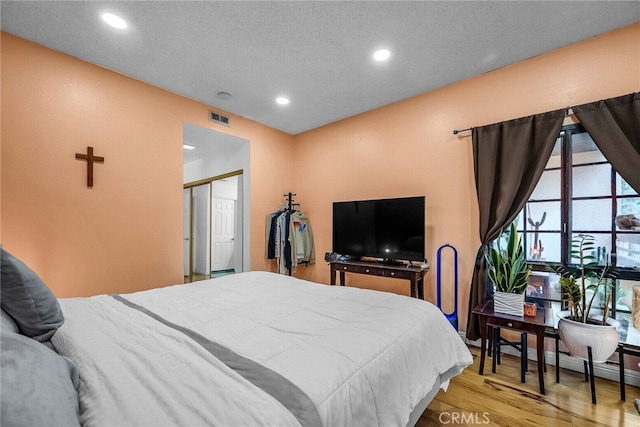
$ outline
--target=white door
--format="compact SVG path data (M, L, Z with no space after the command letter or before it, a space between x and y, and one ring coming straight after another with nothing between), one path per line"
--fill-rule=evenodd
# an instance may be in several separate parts
M190 218L191 214L190 207L190 197L191 192L189 188L183 189L183 256L184 274L185 278L190 276Z
M212 245L212 271L230 270L234 268L233 263L233 257L235 246L235 200L213 197L213 222Z

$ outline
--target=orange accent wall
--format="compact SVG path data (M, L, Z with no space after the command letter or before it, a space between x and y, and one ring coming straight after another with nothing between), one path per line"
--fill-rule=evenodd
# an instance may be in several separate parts
M251 141L251 224L252 270L269 268L264 256L264 213L280 200L284 191L291 191L291 170L284 168L274 175L272 166L293 152L293 136L232 115L232 129L207 121L208 106L2 32L1 135L1 236L4 247L31 266L59 297L82 296L111 292L130 292L182 282L182 155L183 121L243 137ZM86 153L87 146L95 147L95 155L105 157L105 163L94 165L94 188L86 186L86 163L75 159L75 153Z
M33 267L60 297L133 291L182 282L182 123L187 122L250 139L251 270L273 270L274 264L264 258L264 216L282 201L282 194L292 190L311 220L316 240L317 265L299 267L296 276L328 284L329 272L321 257L331 249L331 205L339 200L425 195L427 199L427 255L432 266L426 281L426 298L435 301L435 250L447 242L457 247L460 258L460 330L466 329L468 287L478 244L478 217L469 132L454 136L451 130L492 123L624 94L640 90L640 23L295 136L291 136L234 115L231 129L207 121L208 106L18 38L2 32L1 193L0 236L5 247ZM351 285L408 294L408 287L403 281L348 276ZM95 167L95 187L86 189L86 163L75 160L74 153L85 151L90 144L106 163ZM444 284L452 282L444 271Z
M452 130L488 124L640 91L640 23L526 60L437 90L316 129L296 136L294 150L296 185L295 189L312 223L316 239L316 251L320 256L331 249L331 210L333 201L418 195L426 195L426 249L431 268L425 283L425 298L435 302L436 251L443 244L450 243L459 251L460 330L465 330L470 282L479 241L477 206L470 131L453 136ZM353 275L346 277L350 285L409 294L407 282ZM328 268L321 262L312 267L299 269L299 276L326 283L329 279ZM451 301L452 259L448 251L443 258L442 280L445 301ZM445 310L451 312L454 307L445 305Z

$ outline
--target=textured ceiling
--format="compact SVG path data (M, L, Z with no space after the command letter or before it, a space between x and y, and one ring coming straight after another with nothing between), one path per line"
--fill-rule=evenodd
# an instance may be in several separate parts
M381 2L275 2L253 1L194 2L10 1L2 0L1 5L1 29L7 32L174 92L289 133L295 134L400 100L467 78L636 22L640 21L640 4L636 1L497 1L449 2L445 1ZM101 11L115 11L130 23L128 31L114 30L105 26L98 17ZM370 56L380 46L392 51L390 61L376 64ZM292 99L288 106L279 106L273 101L282 94ZM222 91L232 94L232 100L222 100L215 95Z

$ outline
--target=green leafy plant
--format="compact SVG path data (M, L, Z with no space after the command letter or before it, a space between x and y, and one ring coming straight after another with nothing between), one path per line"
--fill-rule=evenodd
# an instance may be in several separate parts
M569 303L570 319L587 324L594 299L599 293L602 297L604 302L604 309L601 324L605 325L609 310L609 304L611 300L613 283L618 275L617 269L608 263L599 267L593 254L595 248L594 237L587 234L578 234L572 239L571 248L571 257L579 260L578 265L574 268L557 265L548 265L549 269L560 276L559 283ZM592 295L587 305L587 291L592 291Z
M488 274L489 278L495 285L496 291L500 292L520 294L524 293L528 286L528 280L531 270L530 266L526 262L524 251L515 224L512 223L509 230L506 243L506 247L503 248L501 238L497 239L495 246L487 249L485 256L488 266Z
M608 297L610 301L615 301L617 306L619 306L626 295L626 291L622 287L618 286L613 289L615 287L609 286L602 286L597 292L597 298L600 301L606 301ZM609 291L612 294L608 294Z

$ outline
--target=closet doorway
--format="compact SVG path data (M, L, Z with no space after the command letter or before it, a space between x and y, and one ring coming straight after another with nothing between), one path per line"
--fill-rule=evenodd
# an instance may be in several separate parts
M243 171L235 171L224 175L213 177L184 185L183 193L184 207L184 283L213 278L242 271L243 214L242 189Z
M249 270L250 262L250 159L250 141L237 136L185 122L183 126L183 184L184 270L185 282L217 276L232 271L236 273ZM217 210L214 205L215 198L218 206ZM220 221L216 221L215 216L219 216ZM211 233L219 232L217 237ZM228 220L233 214L234 220Z

